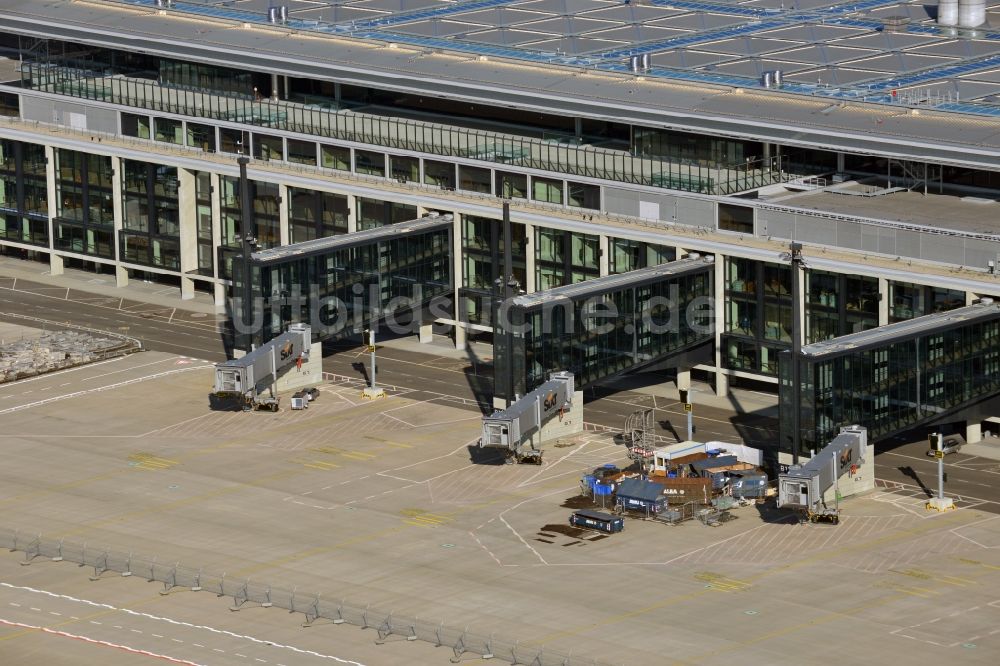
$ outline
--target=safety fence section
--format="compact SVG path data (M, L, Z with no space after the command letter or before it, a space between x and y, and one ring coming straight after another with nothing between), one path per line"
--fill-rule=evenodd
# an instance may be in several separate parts
M163 596L179 589L209 592L232 600L230 610L237 611L244 607L275 607L302 614L304 627L319 624L347 624L375 631L377 645L395 637L405 640L418 640L451 649L453 664L472 655L487 659L492 658L523 666L610 666L603 662L546 649L542 646L522 644L515 640L455 627L425 618L412 617L353 603L329 594L276 587L261 581L188 567L176 562L143 556L9 529L0 529L0 547L25 554L24 565L43 560L72 562L93 569L89 579L96 581L107 575L142 578L149 582L161 583Z

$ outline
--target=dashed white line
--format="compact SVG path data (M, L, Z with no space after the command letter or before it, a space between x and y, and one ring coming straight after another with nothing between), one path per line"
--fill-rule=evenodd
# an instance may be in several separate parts
M53 611L49 611L50 614L56 616L61 616L62 614L58 612Z

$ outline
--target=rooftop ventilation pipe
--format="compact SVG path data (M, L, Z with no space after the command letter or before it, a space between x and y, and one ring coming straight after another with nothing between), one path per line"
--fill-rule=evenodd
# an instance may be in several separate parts
M939 0L937 12L937 24L944 26L954 26L958 25L959 15L959 0Z
M964 28L975 28L983 25L986 21L986 4L985 0L958 0L958 26Z
M648 71L651 66L651 57L649 53L642 54L629 56L629 71L636 74Z

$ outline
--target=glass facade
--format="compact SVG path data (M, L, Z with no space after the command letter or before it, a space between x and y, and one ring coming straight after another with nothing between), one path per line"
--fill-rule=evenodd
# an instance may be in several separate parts
M625 273L630 271L671 262L676 259L676 248L625 239L609 238L610 258L610 273Z
M46 171L47 165L44 146L8 140L0 140L0 239L41 246L48 246L48 204Z
M777 355L781 350L790 346L792 329L791 269L787 266L728 257L725 261L725 332L721 338L724 347L723 360L725 367L770 375L777 375Z
M869 429L869 437L875 441L939 417L964 404L1000 391L1000 311L992 304L992 317L980 317L929 328L927 332L891 338L887 326L881 341L821 352L810 358L807 346L800 361L801 437L803 451L821 449L836 435L842 425L860 424ZM781 450L790 451L792 436L793 390L790 351L782 354L780 394Z
M197 216L197 237L198 265L197 272L202 275L209 276L214 275L214 267L213 244L215 222L213 218L212 203L212 195L213 191L211 174L207 172L195 172Z
M877 327L879 298L877 278L839 274L822 271L808 270L805 277L806 325L805 336L807 344L862 331Z
M356 197L356 203L357 211L356 215L357 225L357 231L366 230L401 222L417 219L417 206L361 197Z
M120 233L119 256L120 261L180 271L180 231L178 197L178 173L177 168L122 159L123 199L123 228Z
M346 336L363 329L371 319L384 317L392 308L407 310L413 303L426 304L430 299L449 294L452 289L450 277L450 227L407 233L384 233L372 241L351 235L339 238L326 249L311 250L301 255L272 260L263 259L252 267L254 295L262 304L261 332L254 337L257 345L285 331L290 323L301 322L311 324L313 340L328 340ZM241 294L241 262L234 262L237 268L233 294Z
M158 113L179 114L200 123L218 121L307 134L336 141L356 141L385 149L425 153L442 158L461 158L499 166L506 165L580 177L713 194L730 194L781 181L780 159L764 159L761 143L670 130L629 126L623 123L583 120L577 134L572 116L533 115L529 125L504 108L479 105L453 126L414 118L367 113L359 109L344 114L343 98L353 105L376 105L404 110L420 109L433 112L438 99L408 98L368 87L341 85L339 95L331 82L300 77L287 80L290 99L277 99L270 75L53 41L43 52L22 51L21 85L32 89ZM599 191L578 183L547 182L543 179L531 189L533 199L552 202L557 197L568 205L598 210ZM184 144L174 119L153 122L156 140ZM425 183L451 188L457 187L453 164L450 177L425 166ZM462 174L462 182L475 191L483 191L482 174ZM280 159L281 150L260 151L260 159ZM527 196L528 187L519 187L508 196ZM16 113L12 100L0 106L8 113ZM223 139L222 150L233 148Z
M287 191L291 243L298 243L309 240L348 233L348 205L346 196L306 189L289 187Z
M56 151L56 188L57 192L55 234L55 245L56 249L108 258L114 258L114 245L113 234L114 214L111 157L88 154L62 149Z
M231 280L233 257L241 253L243 229L239 182L238 177L220 176L221 196L221 239L219 251L219 277ZM280 231L279 188L277 184L250 180L249 185L254 215L255 229L249 231L257 240L260 250L274 247L280 244Z
M513 300L505 319L512 325L509 335L501 325L494 328L495 395L512 397L526 394L545 381L552 371L566 370L574 372L577 390L598 381L712 340L713 334L708 309L712 294L713 264L693 259L690 265L677 268L676 272L659 276L637 275L634 283L622 287L620 279L614 278L616 287L604 292L598 279L592 287L560 298L558 290L548 294L545 301L528 296Z
M535 231L536 265L536 290L542 291L596 277L600 275L599 256L599 239L597 235L583 234L555 229L536 227Z
M889 318L890 323L907 320L936 312L951 310L965 305L965 296L964 292L899 282L889 281L889 301L890 305Z
M473 323L487 325L491 324L494 283L501 275L503 268L504 241L503 222L495 219L462 215L463 274L460 295L464 320ZM514 276L523 289L526 283L526 261L527 243L525 225L511 222L512 237L511 242L512 267Z

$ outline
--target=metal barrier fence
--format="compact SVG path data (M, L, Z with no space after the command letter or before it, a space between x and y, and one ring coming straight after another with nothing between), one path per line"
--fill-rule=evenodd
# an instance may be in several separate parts
M41 558L56 562L66 561L94 569L90 579L95 581L110 573L162 583L164 596L176 588L210 592L233 600L229 610L236 611L247 605L281 608L304 616L303 627L312 626L320 620L329 620L333 625L348 624L376 631L375 643L380 644L394 636L410 641L419 640L452 650L451 662L456 663L469 654L487 659L493 658L524 666L609 666L607 663L528 645L494 635L473 632L467 627L460 629L426 619L400 615L317 593L277 587L247 578L207 572L173 563L83 544L0 528L0 547L25 554L24 565Z

